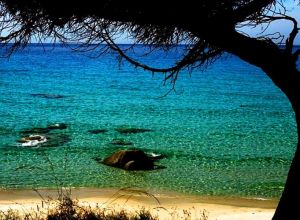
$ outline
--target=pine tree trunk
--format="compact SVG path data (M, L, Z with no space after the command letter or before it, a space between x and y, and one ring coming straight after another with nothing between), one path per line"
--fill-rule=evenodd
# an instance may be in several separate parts
M272 68L266 68L265 71L267 74L273 81L285 94L289 100L291 104L294 111L297 127L298 141L294 156L288 174L283 192L272 220L296 220L300 219L300 156L300 73L297 69L295 63L289 62L280 62L285 59L274 59L274 64Z
M295 115L297 126L298 142L294 156L288 174L283 192L272 220L296 220L300 219L300 141L300 73L296 67L296 60L292 60L289 55L286 54L275 48L262 47L261 42L251 39L246 39L243 37L238 36L235 40L235 42L240 41L238 45L241 48L234 47L233 54L235 54L246 61L259 67L265 72L274 83L288 98L293 108ZM255 54L257 50L262 54ZM255 50L250 49L255 47Z
M273 217L273 220L296 220L300 219L300 137L300 72L296 66L296 59L276 45L268 42L245 36L233 30L231 33L226 28L222 31L229 34L223 35L212 33L204 36L208 39L210 39L211 44L217 46L251 64L262 69L273 82L286 96L289 100L295 113L298 133L298 142L294 157L292 161L284 189L277 208ZM201 28L198 32L193 30L191 32L197 33L200 38L202 33Z
M296 110L294 106L294 108L296 119L298 135L298 142L296 151L290 167L290 168L286 182L285 187L274 215L272 220L285 220L300 219L300 201L299 203L300 197L300 140L300 111L299 106ZM299 101L300 103L300 98Z

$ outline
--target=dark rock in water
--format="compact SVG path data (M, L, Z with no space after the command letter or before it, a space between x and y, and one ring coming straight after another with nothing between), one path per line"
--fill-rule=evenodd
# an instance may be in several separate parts
M242 108L246 108L255 107L253 105L247 104L243 104L239 106Z
M67 128L67 125L63 123L55 123L57 124L53 124L48 126L44 128L39 127L35 128L26 129L21 131L20 133L23 134L46 134L50 132L52 130L59 129L57 130L62 130Z
M45 139L45 137L40 135L29 135L31 136L24 137L18 140L19 143L25 143L29 141L41 141Z
M23 134L45 134L50 132L52 130L48 128L29 128L31 129L26 129L21 131L20 133Z
M48 136L47 135L48 140L47 142L42 144L41 147L57 147L62 146L66 143L70 141L71 141L71 139L68 135L64 134L52 134Z
M33 147L41 144L47 142L47 138L45 136L39 135L29 135L31 136L24 137L18 140L19 143L21 143L21 146L26 147Z
M92 134L96 134L105 133L109 131L105 129L96 129L94 130L89 130L87 131Z
M145 169L140 169L145 165L141 164L141 162L133 160L128 162L127 162L124 167L125 170L143 170ZM153 169L152 167L149 169Z
M39 93L35 94L29 94L34 97L38 97L48 99L59 99L64 98L66 97L62 95L52 94L48 94Z
M132 128L122 127L118 127L120 128L116 128L115 130L120 133L123 134L130 134L141 133L153 131L149 129L137 128Z
M47 128L51 130L59 129L60 130L67 129L67 125L64 123L55 123L57 124L49 125Z
M151 170L155 169L154 161L150 159L143 151L139 150L122 150L114 153L110 156L106 158L101 162L106 165L123 169L128 170Z
M22 147L56 147L61 146L70 141L71 139L68 135L62 134L50 134L46 136L38 135L30 135L22 138L16 141L20 143Z
M111 143L111 144L116 145L120 145L124 146L129 145L133 145L133 143L125 140L123 139L113 139Z

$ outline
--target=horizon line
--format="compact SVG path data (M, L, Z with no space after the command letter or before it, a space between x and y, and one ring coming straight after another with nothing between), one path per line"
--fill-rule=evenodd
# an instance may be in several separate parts
M68 43L57 42L53 43L49 42L29 42L31 43L27 43L27 45L54 45L52 46L59 45L76 45L85 44L83 43L74 43L66 42ZM134 43L115 43L118 45L138 45L136 46L145 45L150 45L148 46L155 45L163 45L165 44L152 44ZM175 46L175 45L180 46L185 46L194 45L192 44L187 44L181 43L183 44L167 44L165 45ZM0 45L12 45L15 43L1 43L0 41ZM287 44L283 44L284 43L280 44L276 44L279 46L284 46ZM104 43L99 43L99 45L107 45ZM292 46L300 46L300 44L296 44ZM95 43L91 44L88 45L98 45Z

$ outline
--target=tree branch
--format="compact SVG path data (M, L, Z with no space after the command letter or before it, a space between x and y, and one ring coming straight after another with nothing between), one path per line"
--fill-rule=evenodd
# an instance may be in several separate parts
M295 39L299 31L298 24L296 19L289 16L285 16L287 15L283 16L288 20L292 21L293 25L293 28L291 32L290 33L289 38L287 38L286 43L286 52L289 54L291 54L293 49Z
M296 50L293 54L293 57L295 61L297 60L300 55L300 49Z
M261 9L262 9L267 6L274 2L274 0L254 0L249 3L242 6L236 10L234 12L234 23L237 23L242 22L249 16L261 11Z
M181 69L186 68L196 63L197 62L202 64L211 58L215 57L222 52L219 50L209 51L203 54L199 58L199 54L196 52L203 51L204 51L207 46L207 43L201 40L198 41L189 51L186 55L173 66L168 68L155 68L139 62L128 56L111 38L108 32L107 31L101 36L103 39L112 50L117 52L120 56L133 65L152 72L161 73L167 74L165 78L165 80L172 78L172 82L174 83L177 79L178 73Z
M297 37L299 31L298 24L297 20L294 18L284 14L273 12L280 16L271 16L265 15L261 18L261 22L268 23L268 24L272 22L273 21L280 20L284 20L291 21L293 25L293 28L286 40L286 44L285 51L287 54L292 54L295 38Z

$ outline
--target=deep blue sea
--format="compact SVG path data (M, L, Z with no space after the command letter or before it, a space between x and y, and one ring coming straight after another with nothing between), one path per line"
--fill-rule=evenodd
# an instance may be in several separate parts
M96 58L59 46L53 47L31 44L26 48L13 54L9 59L0 58L0 188L50 188L58 186L111 188L136 187L149 190L170 191L200 195L278 198L281 193L296 144L296 129L293 112L287 99L272 83L261 70L250 65L233 56L226 55L204 70L195 68L190 74L187 70L180 72L174 91L164 96L172 86L167 82L164 86L164 76L137 69L125 62L119 63L115 54L109 53ZM167 157L157 163L167 168L151 171L127 171L106 166L96 161L120 149L133 149L141 149L149 153L163 154ZM27 147L17 142L22 137L35 134L34 128L44 128L57 123L66 123L67 129L62 130L56 129L48 133L53 144ZM165 55L164 51L157 51L147 57L140 58L149 64L159 67L172 65L183 52L184 47L180 47ZM122 134L115 130L121 127L151 129L148 133ZM132 145L114 145L115 140L130 141ZM88 132L95 129L104 129L108 132L96 134ZM141 45L135 48L138 54L145 52L146 48Z

